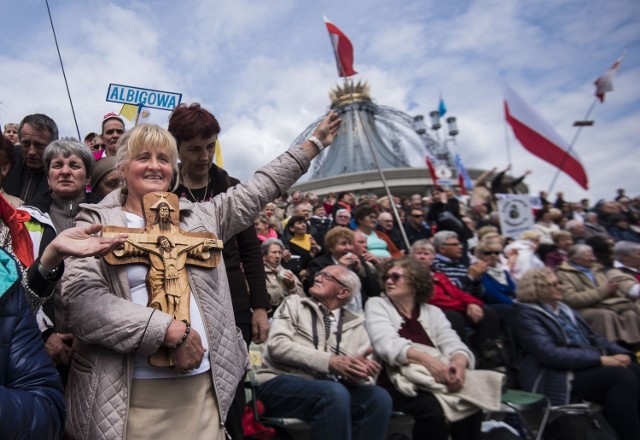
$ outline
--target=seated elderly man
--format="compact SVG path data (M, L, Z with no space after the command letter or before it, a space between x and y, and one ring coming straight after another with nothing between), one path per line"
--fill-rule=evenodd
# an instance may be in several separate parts
M607 276L602 266L596 262L593 250L590 246L581 244L570 247L568 254L568 260L560 265L555 271L560 284L560 288L563 293L563 302L579 312L595 332L613 342L620 342L629 346L640 344L640 316L635 305L617 294L618 284L607 280Z
M608 282L617 284L618 288L618 295L626 297L633 300L640 298L640 244L628 241L620 241L615 244L613 251L615 260L612 268L607 271Z
M351 311L364 313L364 306L368 298L374 296L379 296L382 291L375 267L367 263L365 259L355 253L353 249L355 234L352 230L344 227L335 227L328 232L325 237L325 247L329 251L311 260L308 267L309 275L305 286L307 291L313 284L315 275L325 267L337 264L347 268L357 274L362 286L361 291L353 293L352 298L353 298L348 307Z
M481 279L488 269L487 262L479 261L470 265L466 265L461 262L463 255L463 245L460 241L456 232L450 231L440 231L434 235L434 239L433 246L436 252L436 256L433 262L432 269L436 272L444 273L458 288L479 298L483 296L484 290Z
M259 383L258 398L265 404L267 416L295 417L311 423L311 439L345 439L356 438L381 439L385 437L392 407L391 398L384 389L374 385L373 378L380 370L380 364L366 357L372 352L369 338L364 326L364 317L355 314L344 308L351 298L352 292L360 290L360 282L356 274L341 266L336 265L326 267L316 275L314 284L309 291L311 298L302 298L296 295L287 297L275 313L271 329L263 350L263 365L255 376Z

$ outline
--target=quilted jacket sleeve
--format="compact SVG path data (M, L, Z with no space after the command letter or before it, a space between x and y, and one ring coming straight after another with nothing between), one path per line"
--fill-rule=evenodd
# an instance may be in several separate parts
M2 310L2 334L3 344L0 371L0 429L3 439L57 439L61 436L65 415L64 397L61 380L50 359L44 350L42 338L22 292L15 289L0 306ZM6 311L15 316L10 317L5 315ZM16 324L8 327L9 322Z
M196 204L195 210L200 213L202 222L212 230L218 230L219 238L226 242L229 238L252 225L264 205L287 191L307 170L310 164L310 160L305 152L298 146L294 146L260 169L246 183L237 185L218 195L208 202ZM212 219L216 219L214 224Z

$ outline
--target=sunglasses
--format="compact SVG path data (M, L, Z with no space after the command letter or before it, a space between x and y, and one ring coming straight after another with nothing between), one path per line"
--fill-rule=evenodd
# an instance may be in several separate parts
M93 147L95 150L101 150L106 148L106 144L102 143L104 144L94 144Z
M459 242L454 242L456 243L442 243L441 246L461 246L463 245Z
M389 273L382 276L382 280L385 282L390 279L395 283L399 282L401 279L405 277L405 275L404 274L394 273Z
M418 218L422 218L425 216L421 214L411 214L411 217Z
M483 254L486 255L500 255L501 253L501 251L484 251Z

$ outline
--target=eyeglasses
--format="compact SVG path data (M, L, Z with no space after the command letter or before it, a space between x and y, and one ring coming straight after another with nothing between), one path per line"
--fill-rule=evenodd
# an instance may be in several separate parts
M501 253L501 251L484 251L483 254L486 255L500 255Z
M316 274L316 278L324 279L328 279L344 287L345 288L349 289L349 287L343 282L334 276L328 273L324 272L321 271Z
M113 128L105 131L106 136L107 135L111 135L116 134L120 135L124 134L124 130L122 129Z
M398 273L394 272L395 273L388 273L382 276L382 280L385 282L390 279L395 283L399 282L401 279L405 277L405 275L403 274Z

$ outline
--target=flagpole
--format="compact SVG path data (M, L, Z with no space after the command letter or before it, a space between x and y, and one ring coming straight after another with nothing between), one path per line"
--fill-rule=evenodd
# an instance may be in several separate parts
M392 194L380 165L372 142L368 134L367 130L362 130L367 140L377 171L382 182L395 218L402 236L405 245L408 251L411 246L405 231L404 226L400 220L400 217L395 204ZM361 126L364 127L362 119L357 109L354 109ZM352 90L350 88L350 96L353 98Z
M511 151L510 149L509 132L508 124L505 119L505 121L503 121L504 126L505 138L505 143L507 156L508 164L510 167L512 164Z
M577 129L571 142L570 142L569 147L565 152L549 187L547 194L551 195L554 187L561 171L562 171L568 157L573 150L573 148L578 139L581 132L584 127L581 124ZM588 120L598 100L597 96L591 104L582 120Z
M397 223L407 250L410 250L410 244L402 223L389 187L381 168L371 140L366 130L362 130L367 140L377 171L382 182L395 218ZM350 86L348 79L336 48L331 39L331 34L329 34L331 44L340 76L344 78L344 82L345 90L348 90L352 101L354 103L353 87ZM353 110L356 114L361 126L365 127L359 112L354 108Z

